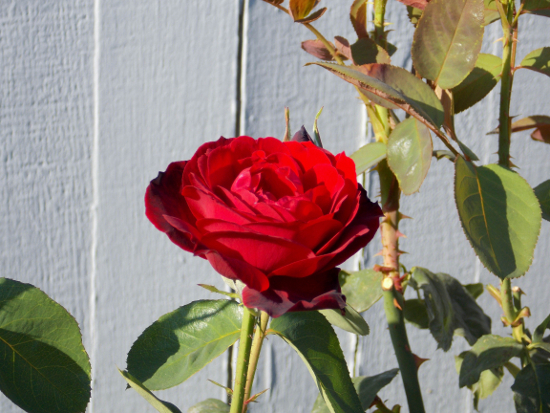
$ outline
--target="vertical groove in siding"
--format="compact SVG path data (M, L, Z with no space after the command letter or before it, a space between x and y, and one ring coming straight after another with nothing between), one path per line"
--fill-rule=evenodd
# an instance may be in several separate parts
M101 40L100 0L95 0L93 16L94 21L93 32L94 41L93 62L93 133L91 157L92 181L92 202L90 208L91 232L90 270L89 289L89 328L90 344L89 353L92 369L92 389L94 388L95 376L95 367L97 343L97 338L96 329L97 325L96 314L96 303L97 299L96 284L98 233L99 177L99 124L100 102L99 84L100 80L100 40ZM92 396L89 406L89 412L93 413L93 407L94 399Z

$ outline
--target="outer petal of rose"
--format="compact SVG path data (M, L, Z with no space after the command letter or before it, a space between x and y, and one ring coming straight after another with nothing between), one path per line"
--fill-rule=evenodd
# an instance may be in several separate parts
M276 276L282 276L290 278L305 278L315 273L324 271L329 268L329 264L333 259L335 255L327 255L317 256L293 262L285 266L278 268L269 274L269 278Z
M199 172L198 163L199 158L203 156L209 151L219 146L225 145L228 139L221 137L217 141L209 142L205 143L199 147L191 159L187 163L185 166L183 182L183 185L189 184L186 177L191 173L197 174Z
M180 193L182 174L187 162L182 162L170 163L165 173L160 173L156 179L152 180L146 192L145 199L146 215L156 228L167 234L171 241L182 248L187 251L193 251L194 245L188 234L180 232L172 225L166 221L165 216L173 216L193 226L196 221L187 204L185 199Z
M314 254L310 249L300 244L287 240L262 234L251 232L246 233L240 232L228 231L226 232L218 232L206 234L202 237L201 242L210 249L217 251L224 256L242 260L262 271L266 274L270 273L275 269L306 258L313 258Z
M256 268L243 261L224 256L216 251L209 250L205 252L206 258L217 272L225 277L234 280L239 280L249 287L257 291L264 291L269 288L269 281L265 274Z
M298 311L328 309L341 309L345 307L345 299L341 293L338 278L339 268L334 268L324 273L316 274L306 278L294 279L287 277L278 277L273 279L268 290L260 292L251 288L247 288L243 289L243 304L250 308L257 308L268 313L271 317L278 317L289 311Z
M352 181L357 187L356 170L354 161L343 153L339 153L341 154L336 155L336 169L340 171L343 175L345 179Z

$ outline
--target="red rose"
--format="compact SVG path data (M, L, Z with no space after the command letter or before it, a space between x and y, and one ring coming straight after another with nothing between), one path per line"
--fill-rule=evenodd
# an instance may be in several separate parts
M370 241L378 228L381 209L367 198L365 190L357 183L354 162L343 153L335 156L310 142L282 142L274 138L253 139L243 136L231 139L222 139L202 145L189 161L174 162L149 185L145 196L146 214L150 221L180 247L208 260L217 272L230 279L242 281L246 286L242 291L243 301L247 307L258 308L276 318L288 311L335 308L345 307L338 280L338 266Z

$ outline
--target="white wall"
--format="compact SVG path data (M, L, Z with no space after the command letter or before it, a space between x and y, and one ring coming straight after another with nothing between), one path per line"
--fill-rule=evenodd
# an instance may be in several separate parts
M303 66L314 59L300 49L300 42L313 37L307 30L261 0L250 0L244 11L243 59L238 59L240 1L158 0L5 0L0 3L0 194L0 267L4 276L35 284L66 307L80 323L94 370L92 413L152 411L133 391L124 391L125 385L114 367L125 367L126 353L139 334L159 316L194 299L212 297L195 285L199 282L222 285L211 267L174 246L144 218L143 196L147 183L172 160L188 159L202 142L236 134L238 113L242 115L239 132L254 136L282 136L284 129L283 107L289 105L293 130L304 124L310 128L318 108L325 106L319 124L324 142L329 151L350 153L367 139L365 114L353 88L321 68ZM434 163L420 193L403 199L402 212L415 218L403 224L404 265L423 265L434 271L447 272L465 282L498 282L482 268L461 231L452 196L452 164L444 160ZM271 388L251 410L255 412L309 412L318 391L298 356L273 336L264 347L255 389ZM409 329L414 353L431 359L420 370L427 412L470 412L470 393L459 389L452 356L467 348L459 337L448 354L439 350L427 332ZM496 161L496 138L484 134L497 126L498 94L496 90L482 103L457 119L458 135L487 163ZM360 341L360 374L373 375L396 366L380 304L365 314L373 333ZM548 314L546 268L550 267L548 223L544 221L531 272L516 282L529 294L524 298L534 314L529 324L534 326ZM160 394L184 410L207 397L224 397L206 378L225 383L227 358L221 357L183 385ZM543 75L519 71L516 77L512 108L513 115L549 114L550 83ZM549 177L550 146L531 142L526 132L513 137L512 152L522 175L534 186ZM412 28L400 3L390 0L387 20L395 24L389 40L400 47L392 62L409 68ZM330 11L314 25L328 37L339 35L354 39L347 15L351 1L324 0ZM548 42L548 21L541 17L522 17L520 24L530 32L519 36L518 58ZM481 403L482 411L513 412L509 378L489 401ZM500 29L496 23L487 28L484 50L498 54ZM399 377L381 394L392 403L406 404ZM479 300L495 321L494 330L502 333L497 305L486 294ZM345 353L350 357L355 339L340 333ZM1 412L20 411L0 395ZM380 248L374 241L369 248L368 266L379 261L372 257ZM240 105L237 96L239 66L243 83ZM370 195L377 194L375 175L368 182Z

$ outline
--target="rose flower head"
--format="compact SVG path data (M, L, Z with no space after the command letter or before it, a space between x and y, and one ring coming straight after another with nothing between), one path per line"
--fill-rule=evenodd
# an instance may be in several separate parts
M289 311L345 308L345 299L340 290L337 267L370 241L379 227L380 207L368 199L365 191L357 182L354 162L343 153L334 155L310 142L282 142L274 138L253 138L242 136L203 144L189 161L174 162L149 185L145 196L146 214L150 221L172 241L183 249L208 260L215 270L225 277L245 283L242 293L244 306L261 309L275 318Z

